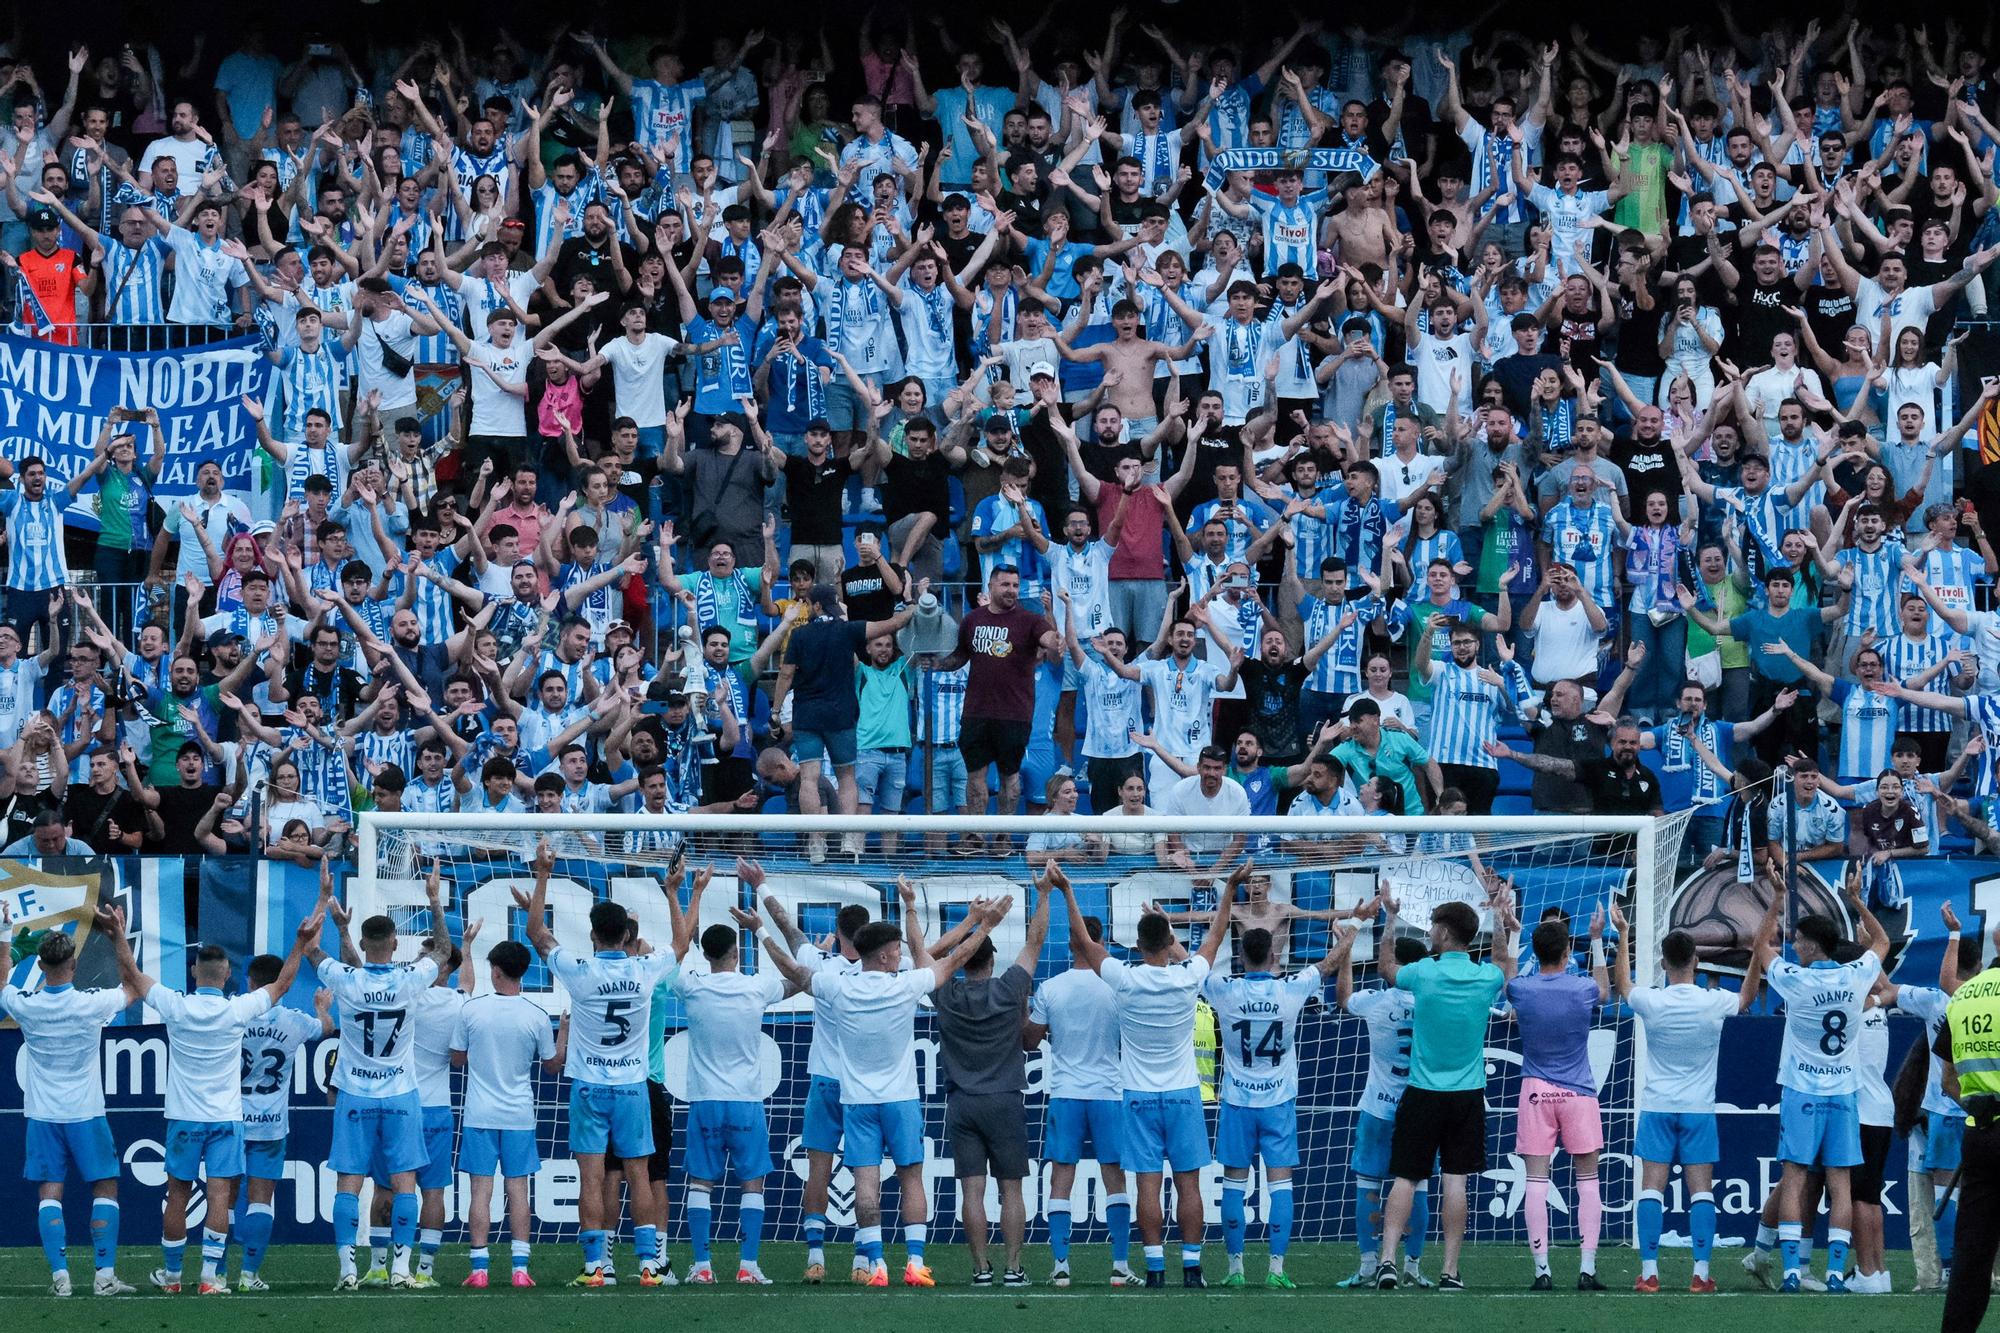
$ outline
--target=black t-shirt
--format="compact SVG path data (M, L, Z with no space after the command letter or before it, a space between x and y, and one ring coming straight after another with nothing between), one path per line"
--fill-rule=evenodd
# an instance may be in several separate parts
M953 466L942 452L933 451L921 459L902 455L893 455L886 464L882 497L885 523L891 524L908 515L926 513L937 514L941 527L950 510L949 480Z
M1802 302L1812 331L1822 348L1831 349L1838 347L1855 321L1856 307L1855 297L1838 286L1816 283L1805 292Z
M198 855L204 850L194 836L195 825L212 807L220 788L205 783L192 788L175 785L158 788L158 813L165 827L164 837L156 841L149 840L146 850L167 854Z
M612 260L612 247L620 247L620 258L628 274L636 272L638 257L636 252L622 244L613 232L608 232L603 242L594 243L586 236L576 236L562 241L552 275L558 291L568 294L576 276L591 276L597 291L618 291Z
M1609 458L1624 474L1630 499L1627 516L1635 523L1644 520L1644 495L1656 491L1666 494L1670 503L1668 521L1677 527L1681 519L1678 503L1682 488L1678 466L1674 459L1671 445L1664 437L1645 442L1629 438L1613 439Z
M1585 763L1603 758L1609 730L1580 716L1569 720L1551 718L1534 736L1534 754L1573 760L1580 780ZM1531 788L1532 803L1536 813L1588 813L1591 809L1590 796L1580 782L1538 771L1534 775Z
M1789 274L1768 285L1759 282L1750 266L1750 254L1739 250L1733 261L1741 272L1736 291L1738 330L1736 363L1747 366L1769 363L1772 339L1779 333L1795 331L1795 322L1783 309L1800 304L1801 293L1794 279Z
M644 514L651 511L650 484L658 474L658 464L656 459L634 457L630 464L620 465L614 455L607 454L599 463L600 468L619 468L615 484L619 494L628 499ZM470 573L469 563L465 568Z
M1600 815L1649 815L1659 812L1663 806L1658 778L1644 765L1635 761L1629 771L1608 757L1576 761L1576 785L1589 795L1593 813Z
M1500 384L1504 401L1510 412L1524 418L1528 413L1534 382L1544 370L1561 370L1563 358L1545 351L1531 354L1510 353L1493 362L1492 377Z
M809 545L836 545L843 540L843 488L854 470L847 458L830 453L823 461L816 463L805 457L788 457L784 465L792 542Z
M306 695L313 695L320 699L324 716L341 723L351 720L358 706L358 695L365 685L357 673L344 666L322 671L309 662L306 666L292 671L287 675L287 691L293 702Z
M1258 739L1265 753L1265 762L1273 765L1295 762L1304 755L1307 745L1299 726L1299 693L1309 674L1297 660L1272 666L1258 660L1244 662L1240 673L1249 715L1247 727Z
M886 620L894 615L902 595L890 590L878 566L872 563L849 566L843 569L840 580L843 602L849 619L853 621ZM890 567L897 576L901 587L908 589L910 585L908 571L901 566L891 563Z
M125 854L133 850L124 843L112 841L111 832L113 823L123 833L144 830L145 814L135 798L121 787L101 796L87 786L71 786L66 791L63 807L74 837L88 844L99 854Z
M838 731L852 729L858 720L858 699L855 687L855 660L866 641L866 625L857 620L818 619L795 629L786 644L785 663L792 666L793 731Z
M1651 307L1643 307L1631 296L1622 292L1615 297L1615 306L1619 313L1618 350L1615 359L1617 367L1627 374L1652 377L1664 375L1665 363L1659 351L1659 339L1673 293L1654 288L1651 293Z

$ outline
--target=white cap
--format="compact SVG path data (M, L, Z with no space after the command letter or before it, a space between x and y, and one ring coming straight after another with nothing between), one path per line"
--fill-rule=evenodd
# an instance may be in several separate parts
M1051 363L1046 361L1040 361L1029 365L1028 370L1028 376L1031 380L1037 377L1045 376L1056 379L1057 375L1056 367Z

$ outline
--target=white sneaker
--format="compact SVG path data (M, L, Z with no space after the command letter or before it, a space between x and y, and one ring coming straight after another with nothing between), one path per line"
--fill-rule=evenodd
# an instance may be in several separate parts
M1049 1279L1050 1286L1061 1288L1067 1288L1071 1283L1071 1276L1069 1267L1067 1263L1057 1263L1052 1267Z
M876 489L871 487L862 489L855 512L862 514L879 514L883 512L882 502Z
M1776 1290L1772 1275L1773 1264L1771 1251L1753 1248L1743 1256L1741 1263L1745 1272L1766 1289Z
M68 1297L73 1294L72 1281L69 1273L65 1270L52 1273L49 1288L49 1295L56 1297Z
M857 858L861 857L865 849L866 834L850 833L842 836L842 851L843 855Z
M1128 1286L1142 1286L1143 1282L1140 1276L1130 1269L1128 1265L1118 1265L1113 1268L1108 1285L1117 1288Z
M270 1288L257 1273L240 1274L237 1288L239 1292L246 1293L268 1292Z
M826 854L826 839L824 834L815 833L808 835L807 851L809 863L817 865L824 862Z
M93 1294L97 1296L116 1296L134 1294L136 1290L134 1286L123 1281L113 1271L96 1276L93 1283ZM51 1294L69 1295L67 1275L65 1273L63 1284L64 1290Z
M1800 1285L1803 1290L1810 1292L1823 1293L1827 1290L1825 1282L1809 1272L1802 1272L1800 1278Z

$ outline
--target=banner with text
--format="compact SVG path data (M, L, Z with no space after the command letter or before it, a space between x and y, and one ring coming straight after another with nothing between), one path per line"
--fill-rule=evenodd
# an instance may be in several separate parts
M40 456L48 464L52 488L67 482L90 462L94 442L112 408L154 409L165 440L164 464L155 495L166 501L195 493L197 468L211 460L222 466L225 486L238 492L251 490L250 462L256 427L242 407L242 396L264 399L270 369L261 336L250 336L159 352L123 352L68 346L0 331L0 456L17 463L26 456ZM87 527L95 525L95 484L71 506L66 517ZM138 431L141 462L150 455L153 444L144 427Z

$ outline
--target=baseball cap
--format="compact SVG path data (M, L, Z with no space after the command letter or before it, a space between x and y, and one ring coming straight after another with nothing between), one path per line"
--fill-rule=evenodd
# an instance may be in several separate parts
M205 643L206 649L213 650L233 642L243 642L245 638L239 633L229 628L222 628L216 630L207 636Z
M1052 363L1045 361L1038 361L1030 365L1028 369L1028 375L1031 380L1040 377L1056 378L1057 374L1056 368Z
M46 205L41 205L30 209L27 215L27 224L31 230L46 230L59 228L60 220L54 209Z
M728 287L716 287L709 293L708 300L712 303L718 301L727 301L733 303L738 299L735 291Z
M610 622L605 629L606 636L614 632L621 631L629 635L634 635L635 631L629 621L618 619Z
M830 423L827 418L822 416L813 418L805 424L803 433L826 432L830 433L831 429Z

